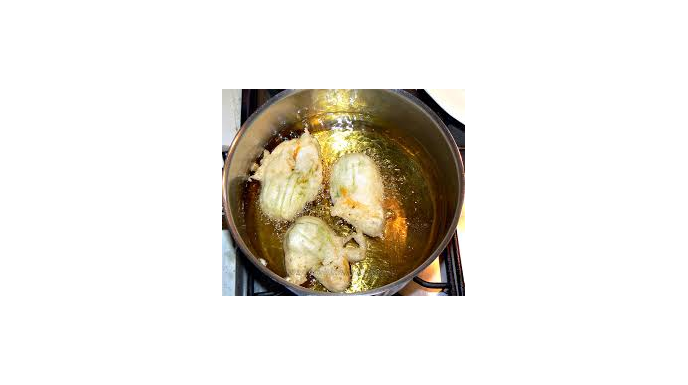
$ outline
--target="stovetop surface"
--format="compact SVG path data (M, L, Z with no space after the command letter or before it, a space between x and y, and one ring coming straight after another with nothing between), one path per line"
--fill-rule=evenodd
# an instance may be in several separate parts
M226 220L223 212L223 295L256 296L293 295L293 293L260 272L234 244L226 229ZM434 262L395 295L440 295L461 296L465 295L465 288L461 263L458 233L455 233L448 246ZM465 166L465 125L446 113L424 90L405 90L418 98L432 109L443 121L456 141ZM259 107L282 90L242 90L241 111L241 125ZM223 161L227 153L223 152Z

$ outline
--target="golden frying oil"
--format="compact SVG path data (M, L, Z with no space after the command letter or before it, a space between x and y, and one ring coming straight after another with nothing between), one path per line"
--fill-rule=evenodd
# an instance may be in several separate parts
M370 156L381 170L384 187L384 207L387 219L382 239L365 236L368 242L365 260L351 264L352 284L345 292L358 292L376 288L392 282L407 274L423 262L427 257L437 232L437 225L443 218L442 213L437 211L434 194L437 178L430 156L410 138L403 138L396 134L393 127L378 127L371 125L369 117L345 113L332 113L305 118L302 122L279 132L265 147L270 151L281 142L298 137L306 127L320 143L323 161L323 185L316 200L308 204L299 216L309 215L321 218L340 236L348 235L354 228L340 218L330 216L330 209L332 204L328 190L331 166L341 156L348 153L361 152ZM286 277L282 238L292 222L276 221L270 219L261 212L258 201L261 182L246 182L244 195L246 222L250 241L258 252L268 262L267 267L282 277ZM321 291L328 291L312 277L302 286Z

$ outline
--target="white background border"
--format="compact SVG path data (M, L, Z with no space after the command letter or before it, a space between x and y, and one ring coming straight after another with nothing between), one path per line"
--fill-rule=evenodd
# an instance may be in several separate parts
M465 383L686 383L685 258L685 105L684 13L656 3L651 9L628 5L482 2L473 9L431 2L287 2L238 4L127 2L112 4L68 1L57 3L4 3L0 12L2 44L0 163L3 171L0 285L2 300L0 343L0 383L350 383L354 382ZM220 296L218 144L220 140L222 88L468 88L469 148L470 242L463 243L467 298L224 298Z

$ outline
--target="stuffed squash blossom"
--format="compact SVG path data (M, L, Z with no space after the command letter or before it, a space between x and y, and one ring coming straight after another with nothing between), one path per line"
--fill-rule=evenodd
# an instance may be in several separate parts
M341 217L362 232L373 237L380 237L383 231L385 219L383 207L383 185L381 175L377 166L369 156L361 153L351 153L343 156L336 161L332 168L330 183L330 194L334 205L331 209L331 215Z
M261 189L259 197L259 203L262 211L271 218L281 220L292 220L304 207L308 203L315 199L321 186L323 177L321 161L321 148L317 140L307 131L298 138L286 141L278 145L271 153L265 150L259 166L254 164L252 169L256 172L249 178L261 181Z
M338 237L330 227L322 220L316 217L306 216L297 219L291 227L286 232L283 246L285 254L285 264L289 282L299 285L305 282L309 271L324 287L333 292L341 292L347 289L351 283L350 262L359 261L364 257L365 243L361 234L351 235L347 237ZM359 248L344 247L346 243L353 238L359 243Z

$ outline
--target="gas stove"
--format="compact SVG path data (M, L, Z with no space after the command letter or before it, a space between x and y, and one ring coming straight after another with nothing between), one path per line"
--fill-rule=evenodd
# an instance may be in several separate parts
M256 296L295 295L290 291L260 272L234 243L227 229L225 217L223 213L223 295ZM422 271L408 284L395 295L428 296L436 295L445 296L465 296L465 289L459 244L459 231L457 230L446 248L426 269ZM418 98L431 108L443 121L456 141L458 147L465 165L465 125L446 113L424 90L405 90ZM248 117L269 99L283 90L241 90L240 111L240 125L244 123ZM223 164L228 154L223 146ZM223 126L223 143L227 135ZM459 227L463 228L463 212Z

